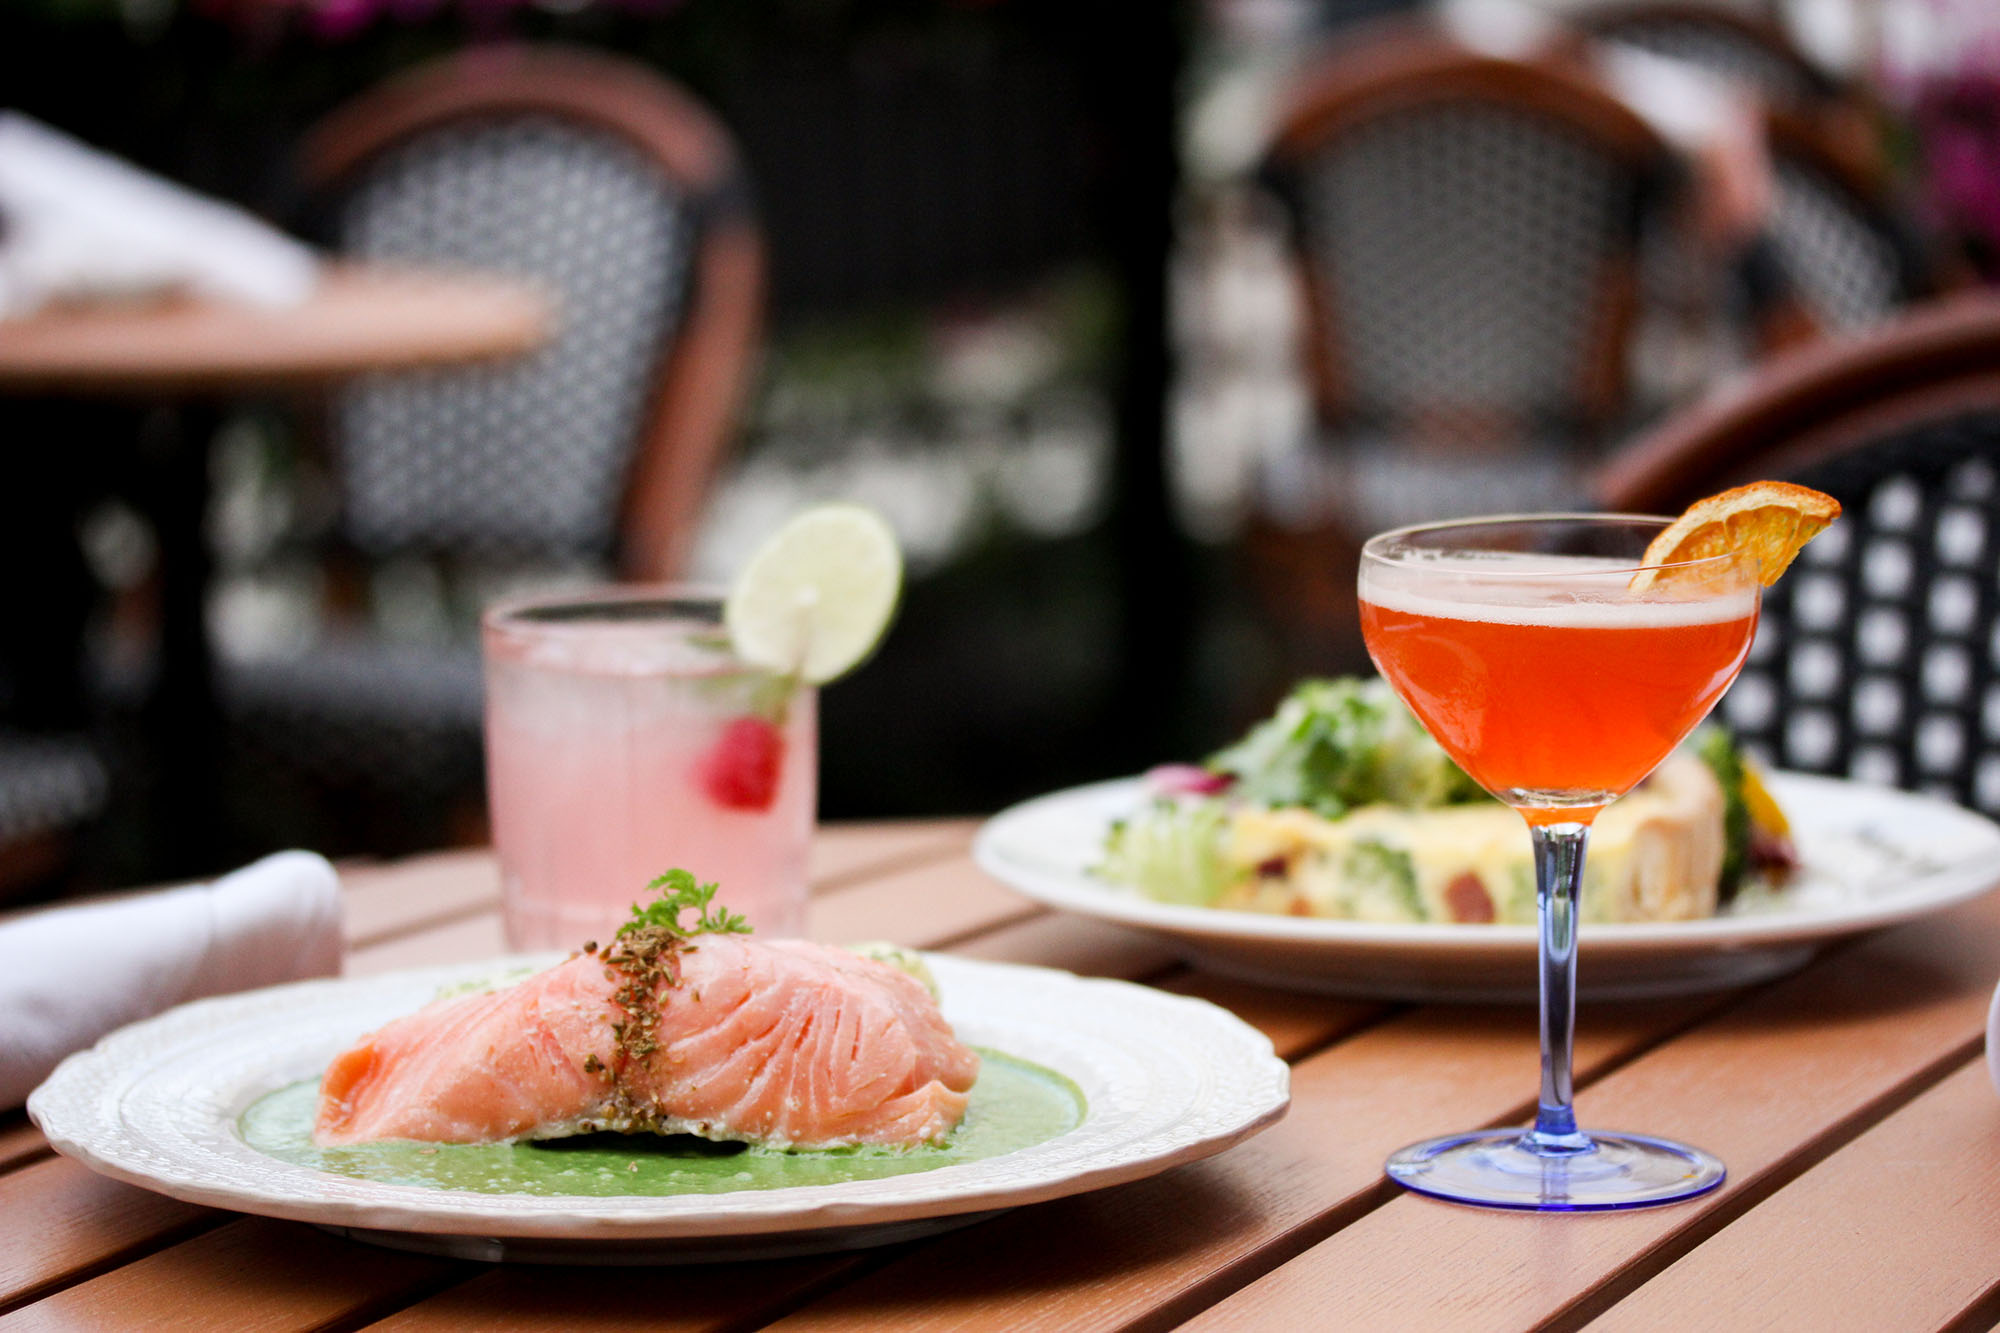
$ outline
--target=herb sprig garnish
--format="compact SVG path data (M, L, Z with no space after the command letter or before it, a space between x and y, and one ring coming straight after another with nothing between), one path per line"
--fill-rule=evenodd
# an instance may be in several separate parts
M679 939L686 939L699 934L749 934L753 931L746 917L712 904L719 887L716 883L699 883L691 872L676 867L648 883L647 890L658 895L653 902L632 905L632 919L618 928L617 937L624 938L650 928L658 928ZM696 912L696 919L692 927L681 924L682 913Z
M672 869L646 886L657 895L650 903L632 905L631 919L621 926L609 947L598 953L594 942L585 946L585 954L597 954L616 986L612 999L616 1014L608 1024L613 1047L608 1059L593 1053L585 1059L584 1071L610 1084L608 1099L593 1125L629 1133L659 1127L660 1110L645 1091L635 1094L627 1078L653 1060L660 1048L658 1029L667 993L681 986L681 956L698 948L693 939L702 934L750 934L751 928L745 917L712 904L719 886L700 882L685 869ZM681 919L691 911L695 916L691 926Z

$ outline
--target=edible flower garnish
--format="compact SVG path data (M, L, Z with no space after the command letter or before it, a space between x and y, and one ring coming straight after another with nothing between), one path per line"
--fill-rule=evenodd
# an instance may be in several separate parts
M632 905L632 918L618 929L617 937L622 939L649 928L657 928L675 937L684 939L700 934L750 934L752 928L745 917L718 906L710 908L719 886L715 882L699 883L691 872L675 867L647 884L647 890L658 895L653 902ZM689 910L697 913L692 927L681 924L681 915Z

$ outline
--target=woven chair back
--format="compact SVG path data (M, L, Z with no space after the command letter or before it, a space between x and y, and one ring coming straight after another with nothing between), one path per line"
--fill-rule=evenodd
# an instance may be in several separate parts
M1699 495L1758 476L1794 480L1825 490L1843 502L1843 515L1767 595L1751 658L1720 712L1758 754L1785 768L1843 775L1934 793L2000 815L2000 370L2000 300L1956 300L1913 314L1868 337L1779 357L1753 384L1695 408L1634 445L1599 477L1598 498L1608 507L1670 513Z

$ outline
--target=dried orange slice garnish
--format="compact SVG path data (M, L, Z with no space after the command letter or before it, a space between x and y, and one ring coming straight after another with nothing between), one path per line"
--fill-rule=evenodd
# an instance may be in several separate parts
M1760 582L1772 586L1792 562L1800 550L1839 516L1842 507L1836 499L1810 488L1779 481L1759 481L1698 500L1651 541L1642 560L1648 566L1672 566L1742 551L1758 558ZM1640 592L1659 584L1707 577L1695 569L1678 572L1672 568L1644 568L1633 577L1630 587Z

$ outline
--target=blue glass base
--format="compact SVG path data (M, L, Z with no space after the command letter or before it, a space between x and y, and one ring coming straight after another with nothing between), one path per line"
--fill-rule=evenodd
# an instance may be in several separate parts
M1537 1145L1529 1130L1504 1129L1445 1136L1405 1147L1388 1158L1386 1174L1412 1191L1445 1200L1482 1206L1541 1211L1594 1211L1653 1206L1692 1198L1717 1188L1727 1175L1722 1161L1703 1150L1664 1139L1635 1134L1594 1132L1576 1135L1560 1146Z

